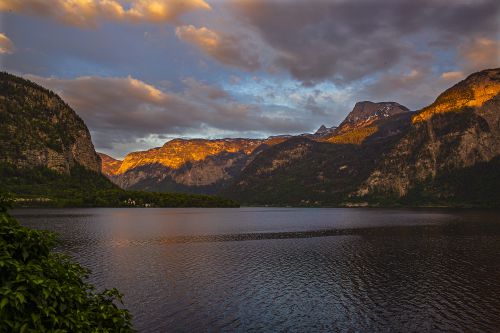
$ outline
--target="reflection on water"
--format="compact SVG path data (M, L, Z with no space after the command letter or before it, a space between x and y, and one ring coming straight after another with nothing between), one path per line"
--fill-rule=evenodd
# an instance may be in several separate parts
M241 209L97 209L19 210L13 212L25 226L59 232L61 241L60 250L71 255L94 272L90 281L101 287L116 287L124 293L126 306L132 311L137 329L147 332L184 331L358 331L365 332L388 331L475 331L498 332L500 328L500 220L498 211L344 209L299 209L245 208Z

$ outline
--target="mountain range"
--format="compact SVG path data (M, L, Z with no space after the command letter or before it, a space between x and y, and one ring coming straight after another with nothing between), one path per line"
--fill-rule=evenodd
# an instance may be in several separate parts
M344 121L337 127L328 128L323 125L313 134L304 134L296 136L288 135L274 136L264 139L247 139L243 138L210 140L206 139L175 139L167 142L161 147L148 150L130 153L122 160L117 160L105 154L99 153L103 163L103 173L109 177L113 182L123 188L168 191L181 191L197 193L215 193L228 187L251 163L256 157L269 148L295 138L302 138L319 142L344 143L358 143L375 128L372 124L409 111L406 107L394 102L375 103L366 101L357 103L352 111ZM400 130L394 127L395 131Z
M500 201L499 190L500 120L500 69L491 69L475 73L439 95L433 104L415 112L395 102L358 102L344 120L337 126L327 127L323 125L313 134L287 135L262 139L176 139L165 143L162 147L128 154L122 162L101 153L104 173L116 184L124 188L195 193L217 193L253 205L316 205L320 206L397 205L498 205Z
M433 104L413 112L397 102L358 102L338 126L322 126L314 133L275 136L263 139L232 138L222 139L175 139L167 142L161 147L130 153L121 161L94 150L88 129L75 112L55 94L23 79L2 72L0 83L2 90L0 108L0 143L3 147L0 162L20 168L44 167L58 173L70 175L75 166L106 176L115 184L124 189L163 192L178 192L202 194L217 194L250 205L345 206L382 206L386 205L427 206L500 206L500 69L488 69L471 75L439 95ZM38 112L43 105L44 112Z

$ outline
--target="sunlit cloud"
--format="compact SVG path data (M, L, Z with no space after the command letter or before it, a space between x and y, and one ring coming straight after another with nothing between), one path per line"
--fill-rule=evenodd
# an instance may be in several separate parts
M445 80L453 81L457 81L464 78L464 73L461 71L452 71L448 72L445 72L441 74L441 78Z
M0 33L0 54L9 54L13 53L14 49L14 46L12 42L4 33Z
M122 2L115 0L53 0L49 1L45 0L2 0L0 3L0 11L11 11L25 13L50 18L70 25L79 26L94 26L100 21L108 20L113 21L136 22L171 22L177 20L178 17L185 13L196 10L210 10L211 8L209 4L203 0L129 0L126 6Z
M251 45L245 44L245 38L223 34L209 29L205 27L197 28L192 25L185 25L176 28L176 34L179 39L194 45L207 54L224 64L253 71L259 69L260 64L259 55L252 50Z

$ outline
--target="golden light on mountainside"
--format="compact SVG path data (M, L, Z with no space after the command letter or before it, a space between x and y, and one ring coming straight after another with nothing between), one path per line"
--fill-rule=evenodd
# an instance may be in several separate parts
M477 84L468 86L462 86L461 83L451 89L448 90L439 96L434 103L427 107L426 107L412 118L412 122L416 123L430 119L433 115L450 112L459 111L466 107L479 107L497 95L500 91L500 81L496 80L488 80L486 81L482 81Z
M378 126L371 126L365 127L357 128L349 132L334 136L326 140L327 142L339 144L353 144L360 145L365 139L378 131Z
M172 169L177 169L189 162L194 162L206 159L209 156L214 156L223 153L230 153L243 152L248 155L257 147L265 141L263 140L239 140L235 139L219 140L184 140L180 139L167 142L163 147L153 149L141 152L135 152L127 155L123 161L119 169L112 173L115 175L122 174L131 169L150 164L160 164Z

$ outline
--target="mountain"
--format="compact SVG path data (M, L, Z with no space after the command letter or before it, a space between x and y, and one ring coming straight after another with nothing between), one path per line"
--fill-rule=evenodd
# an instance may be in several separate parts
M256 157L224 193L247 204L338 205L427 205L500 206L500 113L500 68L475 73L441 94L432 105L414 113L396 103L358 103L332 136L322 140L292 139L275 146Z
M125 189L133 189L153 191L170 191L192 193L202 193L213 194L223 190L261 153L271 147L296 137L305 138L317 141L328 141L342 143L358 142L368 135L373 133L374 126L368 127L378 121L385 121L387 117L409 112L407 108L395 102L374 103L370 102L362 102L356 104L353 110L339 128L322 126L313 134L303 134L295 137L291 135L272 136L266 139L218 139L214 140L198 139L177 139L169 141L161 147L151 149L147 151L134 152L127 155L123 161L118 161L102 153L103 167L103 172L112 182Z
M337 135L348 132L361 127L367 127L377 121L397 114L409 112L409 109L395 102L384 102L376 103L368 101L364 101L356 103L353 109L345 119L338 127L334 134Z
M236 176L252 158L256 154L267 147L285 140L289 137L274 137L267 139L219 139L215 140L195 139L177 139L169 141L161 147L139 152L134 152L127 155L123 161L119 161L102 154L103 162L103 171L111 181L123 188L130 189L143 189L151 191L170 191L194 193L215 193Z
M0 191L14 194L17 205L26 206L97 206L116 207L120 206L203 207L234 207L238 205L233 201L215 197L166 193L156 193L122 190L101 174L101 157L95 152L88 129L80 117L56 94L32 82L7 73L0 73L0 152ZM105 161L104 172L114 172L127 165L102 154Z
M222 193L226 196L236 198L244 203L254 205L307 205L336 206L342 203L351 192L355 191L370 174L380 157L398 141L402 134L406 132L411 124L411 112L401 112L388 117L384 117L365 125L352 123L353 129L349 132L345 132L325 138L315 139L311 137L296 137L274 146L258 155L241 173L239 177ZM353 113L358 109L354 108Z
M25 167L46 167L52 170L68 174L73 166L78 165L95 172L101 172L101 161L94 149L89 132L83 121L62 99L52 92L27 80L2 72L0 76L0 144L3 148L0 152L0 162L8 163Z
M430 199L444 202L457 199L464 201L477 200L496 200L500 204L498 161L500 150L500 69L492 69L475 73L439 95L435 102L416 113L412 118L412 125L409 130L394 147L387 152L357 192L359 196L377 195L386 197L391 195L398 197L410 196L422 200ZM463 173L469 174L465 180L455 176Z
M475 73L470 76L439 95L435 102L420 111L413 119L414 123L428 120L437 115L450 112L458 112L463 111L467 108L471 109L481 107L486 103L491 101L497 97L500 91L499 78L499 69L491 69ZM489 118L499 112L490 111L493 115L488 112L485 115Z
M309 137L316 138L321 138L331 136L337 129L337 127L336 126L330 127L326 127L325 125L321 125L321 127L314 133L310 135L309 136Z

